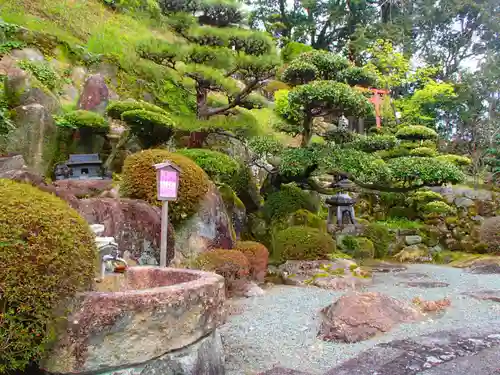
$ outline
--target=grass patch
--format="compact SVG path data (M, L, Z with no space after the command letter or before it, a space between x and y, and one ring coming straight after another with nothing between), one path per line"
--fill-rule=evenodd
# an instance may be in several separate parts
M500 256L495 256L483 254L474 254L462 252L452 251L443 251L437 254L440 254L434 258L434 262L438 264L446 264L453 267L460 268L465 268L471 266L475 262L479 260L488 260L493 259L498 260L500 265Z
M383 225L390 229L419 229L424 227L424 224L420 222L401 218L394 218L385 221L381 221L377 222L378 224Z

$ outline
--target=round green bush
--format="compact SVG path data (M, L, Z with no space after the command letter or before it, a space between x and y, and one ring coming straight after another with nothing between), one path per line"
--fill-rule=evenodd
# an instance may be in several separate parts
M432 201L422 206L420 210L425 214L433 214L444 215L451 214L455 213L455 209L453 207L442 201Z
M375 250L374 255L375 258L383 258L387 256L389 251L389 247L394 238L387 227L383 225L375 223L371 223L365 227L364 231L363 236L372 241Z
M425 126L417 125L411 125L409 126L405 126L397 131L396 136L398 139L409 140L420 140L437 139L438 135L435 130L429 128Z
M470 158L464 156L451 154L446 154L442 155L439 155L435 158L442 161L451 163L458 166L467 166L471 164L472 162Z
M241 165L236 160L229 156L220 152L204 149L196 149L192 148L190 149L183 149L177 150L177 153L181 154L191 159L207 173L212 180L224 183L230 183L238 172Z
M309 211L304 209L301 209L291 214L288 220L288 223L293 226L304 226L318 229L322 230L326 230L326 220L322 219L320 216Z
M56 118L56 124L59 126L74 129L88 128L95 132L106 133L109 129L109 124L106 119L97 113L89 111L83 110L75 110L77 111L72 111L59 118Z
M137 137L144 148L149 148L158 146L168 141L173 134L173 128L174 124L172 119L166 114L158 113L145 110L133 110L122 113L122 120L128 124L132 133Z
M268 222L281 219L284 219L298 210L303 209L313 212L317 211L317 208L310 194L304 191L298 187L293 185L284 185L279 192L276 192L269 194L262 208L263 215Z
M485 219L481 226L480 231L480 236L481 242L487 245L487 253L500 253L500 216Z
M436 155L436 150L432 148L426 147L418 147L411 150L410 150L409 154L410 156L425 157L432 157Z
M95 271L95 258L97 251L94 241L94 236L86 222L65 202L52 194L46 193L30 185L15 182L10 180L0 179L0 275L0 368L0 374L15 370L21 370L32 361L38 360L52 340L50 329L59 317L55 315L55 311L66 299L71 297L77 292L91 289Z
M107 115L113 119L122 120L122 114L125 112L137 110L145 110L151 112L159 113L164 115L169 114L163 109L153 104L143 101L125 100L127 101L115 101L110 103L107 107Z
M174 226L195 213L200 202L209 190L210 184L210 180L204 171L190 159L182 155L159 149L152 149L139 152L131 155L126 158L123 169L123 181L121 189L124 195L131 198L144 200L153 205L161 206L161 202L157 200L157 190L156 171L153 165L164 162L168 160L179 166L182 170L179 177L179 187L177 200L169 203L169 216L170 220Z
M291 260L319 260L328 259L328 254L336 252L336 243L329 234L314 228L299 226L293 226L277 233L274 239L274 252L277 258L282 261Z
M342 246L345 253L351 256L356 259L370 259L374 258L375 252L375 248L373 243L369 238L350 236L346 236L342 241Z

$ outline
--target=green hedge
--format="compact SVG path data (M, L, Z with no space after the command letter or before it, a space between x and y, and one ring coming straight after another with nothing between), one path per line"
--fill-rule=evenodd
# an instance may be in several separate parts
M302 226L293 226L281 231L277 233L274 239L274 256L281 261L292 260L319 260L328 259L328 255L335 252L336 248L336 243L329 234L314 228Z

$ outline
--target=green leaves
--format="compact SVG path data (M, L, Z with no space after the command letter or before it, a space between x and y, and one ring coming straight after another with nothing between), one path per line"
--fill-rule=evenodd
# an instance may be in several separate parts
M406 126L402 128L396 133L396 138L404 140L422 140L433 139L431 140L437 139L438 135L437 135L436 131L425 126L417 125L409 125L411 126Z
M72 129L91 128L93 132L106 133L109 128L109 124L105 118L98 114L93 112L82 110L78 110L67 113L63 116L56 118L56 125Z
M396 182L400 181L408 185L440 185L444 183L458 183L464 180L465 176L461 170L454 165L447 162L440 161L435 158L423 157L400 157L388 161L388 165L391 171L392 177Z
M204 149L182 149L177 151L177 153L181 154L191 159L207 173L212 180L223 183L229 183L239 170L240 165L236 160L229 156L220 152Z
M391 135L371 135L369 136L361 136L357 137L354 141L346 145L346 147L350 147L366 152L374 152L382 150L387 150L393 148L396 144L397 139Z
M291 115L296 118L300 118L306 116L318 116L327 114L351 116L364 117L372 113L373 107L363 95L349 86L345 84L332 81L314 81L314 82L298 87L289 92L288 97Z
M138 139L144 148L146 149L161 145L169 140L173 133L173 120L166 114L164 114L140 109L124 112L122 115L122 120L130 126L131 131Z
M167 112L165 110L153 104L143 101L126 100L128 101L114 101L109 104L106 111L108 116L114 119L122 120L122 113L135 110L146 110L150 112L154 112L167 115Z
M317 78L319 74L319 70L313 64L303 61L296 61L287 66L287 68L283 72L280 79L284 82L294 86L299 85L305 84L310 82Z

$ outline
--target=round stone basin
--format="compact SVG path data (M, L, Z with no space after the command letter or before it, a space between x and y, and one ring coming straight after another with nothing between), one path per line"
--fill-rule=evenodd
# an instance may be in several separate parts
M226 320L224 302L225 301L224 280L220 275L193 270L139 266L130 268L122 275L112 275L99 285L96 291L79 294L71 301L68 319L57 328L57 341L41 367L52 373L78 373L99 372L141 364L175 350L186 347L211 333Z

